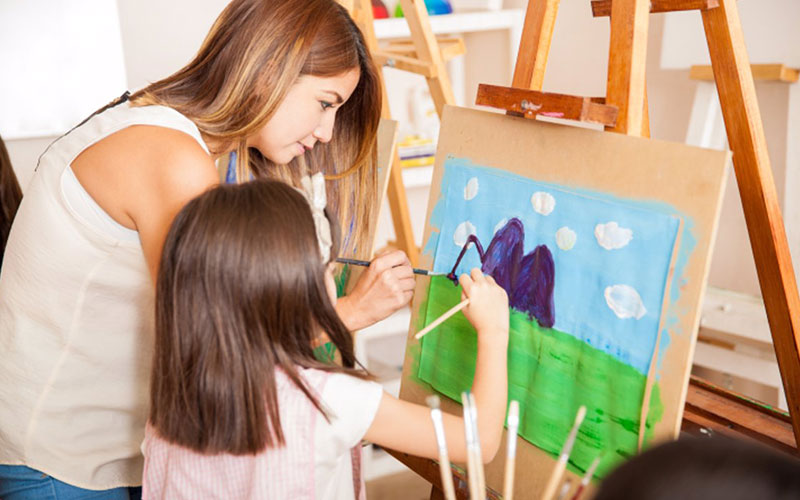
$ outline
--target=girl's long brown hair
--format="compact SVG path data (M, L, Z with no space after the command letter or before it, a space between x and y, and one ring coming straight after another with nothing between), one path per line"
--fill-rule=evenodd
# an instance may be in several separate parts
M324 279L325 264L319 251L313 219L306 199L292 187L280 181L258 180L249 183L216 187L188 203L176 217L167 236L159 268L156 297L156 331L149 421L164 439L202 453L253 454L267 447L278 447L285 442L280 421L275 376L276 370L282 370L322 412L320 402L298 373L300 367L365 376L365 371L356 369L352 337L339 318L326 291ZM323 330L340 351L342 366L322 363L314 357L312 343Z
M207 140L217 147L217 154L232 150L237 151L237 177L240 182L250 180L251 174L258 178L271 177L294 183L308 171L325 173L328 180L328 198L332 209L338 216L346 235L343 247L351 252L359 241L368 242L375 228L369 212L376 200L376 138L381 109L381 88L379 76L368 51L362 34L345 9L334 0L234 0L220 14L194 59L178 72L135 93L131 98L133 105L161 104L174 108L193 121ZM317 144L313 150L285 165L276 165L252 148L247 147L245 139L265 125L298 77L305 75L324 77L336 76L356 68L360 70L360 79L350 99L338 110L332 140L327 144Z
M2 138L0 138L0 267L2 264L2 259L12 223L22 198L22 192L16 177L14 173L8 153Z

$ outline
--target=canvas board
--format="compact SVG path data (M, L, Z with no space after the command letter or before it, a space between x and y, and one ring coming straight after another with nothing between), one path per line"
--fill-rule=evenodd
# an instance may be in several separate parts
M637 451L642 406L646 407L644 439L647 445L678 436L697 331L700 309L730 153L543 122L449 106L444 111L427 215L421 266L445 273L451 271L471 234L483 246L483 258L472 243L464 252L455 274L480 266L503 284L510 296L509 396L521 402L522 412L518 448L516 493L525 497L542 490L579 406L586 405L588 412L570 462L570 474L581 474L598 454L604 454L596 477L601 477ZM460 300L460 290L445 277L419 278L414 300L400 398L421 403L432 391L444 396L443 409L460 415L459 393L472 385L476 344L474 330L460 313L417 342L413 334ZM501 491L505 446L487 469L487 486ZM653 381L647 399L648 378Z

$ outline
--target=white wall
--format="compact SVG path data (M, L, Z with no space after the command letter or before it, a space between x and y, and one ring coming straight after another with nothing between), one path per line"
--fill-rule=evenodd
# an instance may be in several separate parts
M167 2L152 0L117 0L128 90L134 90L170 74L188 62L199 47L205 35L216 17L226 4L227 0L171 0ZM56 136L6 141L12 163L23 189L27 186L39 155ZM20 24L35 25L35 20L19 19ZM86 117L96 109L91 106L85 110ZM22 99L36 99L32 96L18 96ZM121 94L125 89L121 89L115 95Z

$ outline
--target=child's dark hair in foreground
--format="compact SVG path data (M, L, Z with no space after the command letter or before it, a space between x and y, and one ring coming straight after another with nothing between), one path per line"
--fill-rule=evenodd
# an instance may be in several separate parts
M800 462L797 458L769 449L763 445L719 436L711 438L685 437L673 442L654 447L619 467L604 480L594 500L787 500L800 498Z
M315 226L307 200L295 189L278 181L258 181L236 186L220 186L190 202L177 216L166 240L158 274L156 314L156 341L152 383L150 421L165 437L178 444L208 453L252 453L284 443L278 407L274 371L279 368L320 408L318 399L298 375L298 367L343 372L364 378L366 372L356 369L352 338L331 304L324 277L327 263L321 261ZM340 352L343 367L318 361L313 354L313 344L323 331ZM335 244L330 259L336 258Z

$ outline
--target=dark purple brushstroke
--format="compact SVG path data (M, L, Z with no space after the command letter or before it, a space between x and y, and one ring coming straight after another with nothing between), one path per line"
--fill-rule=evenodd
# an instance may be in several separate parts
M555 315L553 297L555 269L552 254L546 245L539 245L530 253L523 255L524 227L520 219L512 218L495 234L485 252L476 235L469 235L451 271L447 276L456 284L458 283L455 271L470 244L474 244L481 260L483 272L492 276L495 280L508 294L510 306L536 319L540 325L549 328L555 324Z

